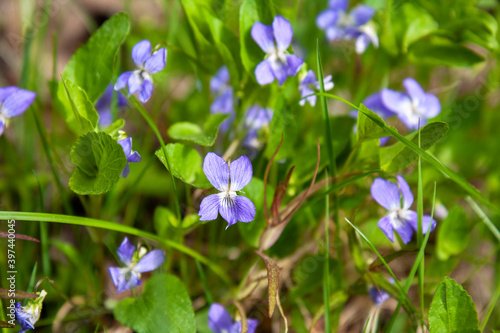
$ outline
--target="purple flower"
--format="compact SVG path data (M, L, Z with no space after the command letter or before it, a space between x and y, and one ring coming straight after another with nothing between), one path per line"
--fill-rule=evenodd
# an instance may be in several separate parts
M300 81L299 89L302 98L299 103L301 106L305 106L306 100L313 108L316 104L317 96L311 96L304 99L304 97L316 92L312 89L320 90L320 84L316 77L314 70L309 70L301 82ZM324 87L325 91L333 89L334 85L332 81L332 75L327 75L329 76L324 77Z
M151 54L151 43L147 40L142 40L135 45L132 50L132 58L138 69L134 71L128 71L121 74L118 78L114 86L114 90L120 90L128 86L129 92L131 94L139 93L138 97L141 102L144 103L151 97L153 89L153 84L151 75L160 71L165 67L166 61L167 51L165 48L161 48Z
M371 42L378 47L378 39L373 27L368 23L374 15L375 11L372 7L365 5L359 5L347 13L348 4L348 0L330 0L328 9L320 13L316 19L316 23L318 27L326 32L327 40L332 41L341 39L350 40L355 39L355 49L357 53L363 53Z
M221 305L217 303L213 303L210 307L208 315L208 323L209 329L215 333L241 333L241 321L233 322L232 318L225 308ZM256 319L247 318L248 333L254 333L258 325L258 320Z
M161 250L153 250L148 253L143 247L137 252L135 246L130 243L129 239L125 237L117 251L118 258L125 267L109 267L108 269L114 284L117 288L118 293L137 287L141 284L140 278L142 273L153 271L161 265L165 259L165 252Z
M295 76L298 72L304 61L296 55L288 54L287 50L291 43L293 34L293 30L289 21L279 15L274 18L272 25L265 25L260 22L255 22L251 31L252 36L255 41L266 54L265 60L258 64L255 70L257 82L261 85L271 84L277 78L279 85L282 85L288 76Z
M203 171L210 182L220 193L207 196L202 200L199 213L200 221L216 220L218 213L228 222L228 227L238 222L252 222L255 216L255 207L251 200L243 196L238 196L236 192L241 190L251 181L253 174L252 164L248 158L244 155L229 164L220 157L215 154L210 152L205 156L203 167Z
M130 171L129 163L137 163L141 161L141 157L138 152L134 151L132 151L132 139L131 137L127 137L118 141L118 142L122 147L124 152L127 159L127 163L125 167L122 172L121 177L126 178L128 175Z
M244 146L250 149L250 158L253 158L257 151L261 148L262 144L261 140L259 140L259 131L270 124L273 116L273 110L267 107L262 107L258 105L253 105L248 108L245 113L245 119L244 125L248 132L243 142Z
M374 200L389 211L388 214L379 220L378 225L391 242L395 242L393 232L395 230L400 235L402 240L406 244L411 240L413 232L417 230L417 213L409 209L413 202L414 198L409 186L402 176L397 175L397 185L392 182L379 178L375 179L371 187L371 193ZM430 223L431 225L430 231L434 230L436 223L429 215L423 215L423 233L426 233Z
M373 287L371 287L368 292L369 296L371 297L373 301L376 306L379 306L388 299L390 298L390 295L386 292L383 290L378 290L377 288Z
M26 90L18 88L14 86L10 86L6 87L0 87L0 136L3 132L8 123L10 118L21 115L23 113L24 113L33 102L36 96L36 93Z
M221 130L226 131L230 124L234 118L233 95L233 89L228 82L230 81L229 72L226 66L222 66L210 80L210 88L212 93L215 97L215 101L211 104L210 111L211 113L215 113L230 114L230 118L225 121L221 126Z
M113 92L113 87L110 83L102 95L95 104L95 108L99 115L99 126L106 127L110 125L112 121L112 116L111 112ZM117 94L117 107L121 108L127 105L127 101L125 97L119 92Z
M389 89L383 89L381 92L381 98L385 107L391 111L397 114L398 118L410 129L418 129L420 117L420 125L422 126L428 121L426 120L437 116L441 110L441 105L439 100L435 95L425 92L416 80L412 78L407 78L402 82L407 94Z
M47 294L43 289L37 298L29 300L27 306L22 306L20 301L15 304L15 314L16 320L21 327L18 333L23 333L34 328L35 323L39 320L42 308L43 301Z

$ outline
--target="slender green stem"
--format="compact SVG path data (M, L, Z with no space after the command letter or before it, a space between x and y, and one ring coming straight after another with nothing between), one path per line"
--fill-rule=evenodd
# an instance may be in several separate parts
M203 285L206 298L208 303L211 304L213 303L213 298L211 294L210 290L208 286L204 272L199 260L196 260L196 264L199 275Z
M422 168L422 164L421 157L419 154L418 159L418 180L417 203L417 246L420 247L422 246L423 234L423 187ZM419 266L418 275L419 290L420 304L421 314L424 318L424 276L425 262L421 261ZM421 136L420 121L419 119L418 138L418 147L421 148Z
M143 106L134 96L130 96L129 100L136 108L141 114L155 134L160 143L167 165L171 179L172 184L174 193L175 204L176 208L176 213L178 221L181 221L181 212L179 200L175 181L169 160L165 143L160 133L158 128Z
M500 297L500 283L498 283L497 286L494 296L493 296L488 305L485 316L483 317L480 331L483 332L496 305Z
M55 223L62 223L74 225L78 225L103 229L120 232L152 240L157 242L167 247L173 248L199 261L207 266L215 273L228 285L232 287L231 279L223 269L199 253L186 246L139 229L107 221L89 218L55 214L28 212L0 211L0 220L5 220L12 219L22 221L41 221Z
M423 258L425 253L425 248L427 244L428 240L430 236L430 230L432 223L429 226L422 244L419 251L416 259L408 277L406 283L404 287L404 293L406 296L416 273L418 268L420 267L420 263L423 262ZM398 303L394 312L387 326L386 332L390 333L398 315L403 299L403 295L398 299ZM431 220L433 219L435 206L436 192L436 184L435 182L434 187L433 204L431 214Z
M51 276L51 266L49 248L49 239L48 226L46 222L40 222L40 239L41 247L42 265L43 271L45 276ZM40 197L40 212L44 213L44 202L43 193L39 179L37 174L33 171L37 180Z
M500 233L496 227L475 201L470 197L465 198L469 204L475 212L481 219L486 226L493 234L496 237L499 242L500 240Z
M329 301L330 291L330 284L329 263L330 259L329 250L329 204L329 197L327 194L325 197L325 256L324 269L323 294L325 313L325 331L329 333L331 332L330 311ZM326 186L326 190L328 190L328 174L325 170Z

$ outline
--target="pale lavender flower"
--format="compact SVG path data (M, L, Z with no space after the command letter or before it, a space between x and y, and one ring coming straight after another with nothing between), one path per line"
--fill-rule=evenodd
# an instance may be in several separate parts
M37 298L29 300L27 306L22 306L21 302L17 302L15 306L15 316L16 320L21 327L18 333L23 333L34 328L35 323L39 320L42 308L43 301L47 294L43 289Z
M390 298L390 295L386 292L383 290L378 290L377 288L373 287L371 287L368 292L373 301L376 306L379 306L388 299Z
M213 303L210 307L208 315L208 326L211 331L215 333L241 333L241 321L233 322L232 318L226 309L221 305L217 303ZM258 319L247 318L248 333L254 333L258 325Z
M328 9L320 13L316 20L316 24L320 29L325 30L327 39L331 41L342 39L349 40L355 39L355 49L357 53L363 53L370 44L374 44L378 48L378 38L373 27L368 23L374 15L375 11L372 7L365 5L360 5L351 10L348 14L347 10L349 4L348 0L330 0Z
M435 95L425 92L416 80L412 78L407 78L402 82L407 94L389 89L383 89L381 92L381 98L385 107L396 114L401 121L410 129L418 129L420 118L420 124L421 126L425 125L428 119L435 117L441 112L441 105L439 100Z
M147 40L142 40L135 45L132 50L132 58L138 69L134 71L128 71L121 74L118 78L114 86L114 90L120 90L128 86L129 92L131 94L139 93L138 95L140 102L145 103L151 97L153 89L153 83L151 75L160 71L165 67L167 52L166 48L161 48L151 54L151 43Z
M245 113L245 120L244 125L248 132L246 136L243 141L243 146L249 148L249 155L251 159L255 156L257 152L261 147L263 143L259 138L259 132L265 127L269 126L271 121L273 117L273 110L270 108L257 105L253 105L248 108Z
M317 92L320 88L320 84L316 77L314 70L309 70L302 80L299 85L299 90L302 98L299 103L301 106L305 106L306 100L313 108L316 104L317 96L312 96L305 98L304 97L315 93L315 88ZM333 89L334 85L332 81L332 75L329 75L323 78L325 91Z
M110 125L112 121L112 113L111 113L113 93L113 86L114 85L110 84L102 95L97 101L94 106L99 116L99 126L106 127ZM119 92L117 94L117 107L122 108L127 105L127 101L125 97Z
M230 118L225 121L221 126L221 130L226 131L231 123L234 119L234 113L235 113L233 104L234 102L234 96L233 89L230 84L230 79L229 72L226 66L222 66L210 80L210 89L215 98L214 102L210 105L210 112L214 113L231 114Z
M153 250L148 253L142 247L140 251L136 251L136 247L134 247L126 236L117 250L118 258L125 267L109 267L108 270L114 284L117 288L118 293L137 287L141 284L141 273L149 272L158 268L165 261L165 252L161 250Z
M124 152L127 159L127 163L125 167L122 172L121 177L126 178L128 175L130 171L129 163L137 163L141 161L141 157L138 152L134 151L132 151L132 139L131 137L127 137L118 141L118 142L122 147Z
M33 102L36 96L36 93L13 86L6 87L0 87L0 134L1 136L5 128L8 124L10 118L18 116L24 113L29 107Z
M251 180L253 175L252 165L249 159L244 155L232 162L228 163L214 153L209 152L205 157L203 167L203 171L210 182L220 193L207 196L202 200L199 213L200 221L216 220L218 213L228 222L228 227L239 221L247 223L253 221L255 216L255 207L252 201L246 197L237 195L237 191L241 191Z
M374 200L389 211L388 214L379 220L378 225L391 242L394 242L394 230L400 235L402 240L406 245L411 239L414 231L417 231L417 212L410 210L414 198L409 186L402 176L397 175L397 185L390 181L379 178L375 179L371 187L371 194ZM431 231L435 229L436 221L427 215L423 215L423 232L425 235L431 223Z
M279 85L283 84L288 76L295 76L303 64L303 60L295 55L286 52L292 42L293 30L289 21L279 15L274 18L272 25L265 25L260 22L255 22L251 31L252 36L255 41L266 54L265 60L258 64L255 70L257 82L261 85L271 84L277 78Z

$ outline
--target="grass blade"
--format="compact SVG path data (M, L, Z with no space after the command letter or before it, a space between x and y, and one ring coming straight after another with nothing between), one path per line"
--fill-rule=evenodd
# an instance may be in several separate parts
M331 332L330 311L329 299L330 291L330 283L329 258L330 260L329 249L329 197L327 194L325 197L325 252L324 273L323 290L323 294L325 313L325 332ZM328 189L328 174L325 170L326 186L327 191Z

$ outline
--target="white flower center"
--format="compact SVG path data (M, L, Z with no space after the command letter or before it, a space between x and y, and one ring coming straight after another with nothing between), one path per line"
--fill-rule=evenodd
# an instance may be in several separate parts
M224 206L225 207L231 207L233 206L235 202L235 198L237 195L235 191L230 191L232 190L228 189L218 194L220 204Z
M409 210L403 209L394 209L390 211L389 210L389 214L391 221L392 226L396 229L400 228L405 224L409 217Z
M344 12L342 12L337 22L337 26L343 28L349 26L353 26L355 23L354 18L350 15Z
M267 58L270 60L272 69L278 69L287 64L286 55L284 51L279 51L276 47L273 51L267 54Z

